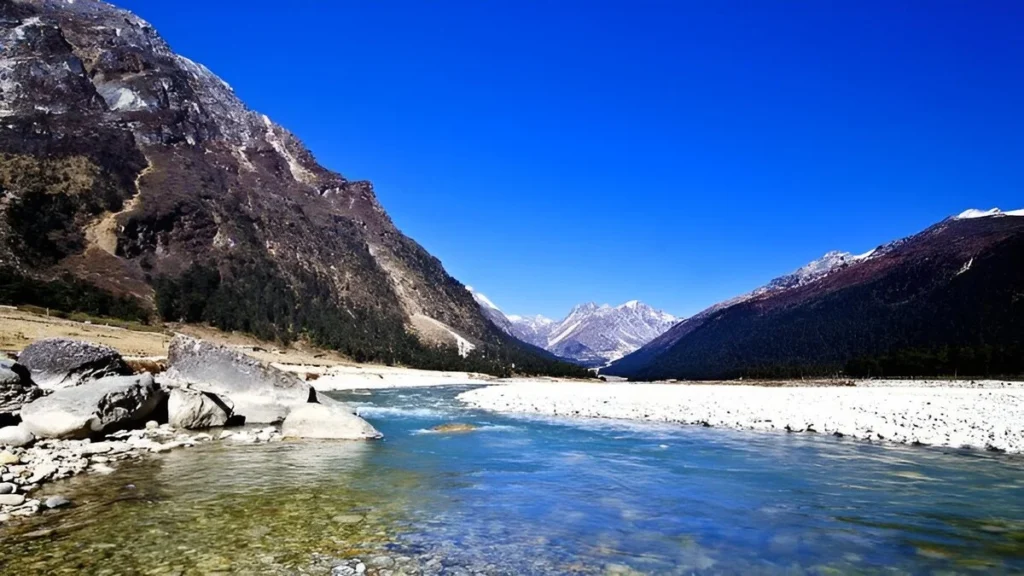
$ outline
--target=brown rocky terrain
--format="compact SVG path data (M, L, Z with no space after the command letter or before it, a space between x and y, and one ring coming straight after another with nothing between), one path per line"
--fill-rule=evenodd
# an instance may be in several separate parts
M60 307L102 314L205 323L285 341L303 336L357 360L396 362L427 367L464 367L481 370L567 373L574 370L503 334L486 320L463 285L446 273L440 261L398 230L377 200L370 182L350 180L321 166L293 134L243 104L228 85L203 66L174 53L149 24L130 13L99 1L18 0L0 5L0 302Z

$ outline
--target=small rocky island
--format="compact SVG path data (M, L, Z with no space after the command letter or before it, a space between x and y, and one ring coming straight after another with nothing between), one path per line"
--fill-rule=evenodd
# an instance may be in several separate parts
M42 484L86 472L110 474L117 462L212 441L247 443L276 442L286 438L341 440L379 439L382 435L346 404L319 393L299 376L277 369L233 349L178 334L170 343L165 371L159 372L160 362L127 362L115 348L64 338L47 338L32 343L15 359L0 359L0 524L71 504L64 496L53 496L42 501L31 496Z

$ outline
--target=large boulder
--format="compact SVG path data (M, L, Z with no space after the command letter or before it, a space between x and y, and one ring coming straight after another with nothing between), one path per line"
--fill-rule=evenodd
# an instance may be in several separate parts
M293 374L284 372L233 349L178 334L171 341L168 354L169 368L165 376L170 380L185 383L193 388L230 398L234 405L234 413L245 418L247 423L275 423L283 421L292 408L316 400L316 395L312 387Z
M0 429L0 446L17 447L25 447L31 445L35 440L34 435L22 426L7 426Z
M25 405L21 410L22 426L37 437L50 438L82 438L144 420L164 399L165 393L155 384L152 376L147 373L142 375L109 377L84 383L75 387L61 389Z
M19 412L24 404L30 402L46 393L32 382L28 369L21 365L10 360L0 359L0 423L13 418L13 415Z
M57 389L75 386L91 380L112 376L131 374L131 370L116 350L110 347L87 342L64 338L46 338L32 343L19 355L18 362L30 370L33 382L45 389Z
M170 392L167 405L168 417L168 422L172 427L188 429L199 429L226 425L231 418L233 411L233 406L231 402L212 393L184 388L173 388Z
M381 438L382 434L366 421L360 417L353 414L345 407L315 403L309 403L291 410L282 425L282 435L286 438L355 440L376 439Z

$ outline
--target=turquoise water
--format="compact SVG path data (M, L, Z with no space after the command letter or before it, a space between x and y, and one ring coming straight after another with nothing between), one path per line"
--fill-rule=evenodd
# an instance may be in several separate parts
M508 417L463 408L454 398L459 388L433 388L342 395L386 435L379 443L292 442L259 446L215 446L173 453L123 468L110 477L85 477L47 489L71 495L78 506L69 512L50 514L19 530L0 533L4 546L0 573L41 574L72 566L77 573L329 573L331 566L348 559L395 558L407 573L484 574L1007 574L1024 572L1024 460L1000 455L878 445L811 434L758 433L609 421ZM448 423L473 424L472 432L444 434L430 429Z

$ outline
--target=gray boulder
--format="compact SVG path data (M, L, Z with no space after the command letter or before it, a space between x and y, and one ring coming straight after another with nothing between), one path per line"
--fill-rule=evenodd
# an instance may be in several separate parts
M25 405L21 410L22 426L37 437L50 438L84 438L96 433L144 420L166 396L163 390L156 386L152 376L147 373L133 376L109 377L85 383L75 387L61 389Z
M29 431L23 427L19 426L7 426L0 429L0 446L19 447L23 447L31 445L35 440L34 435Z
M32 380L40 387L46 389L57 389L77 386L87 381L112 376L131 374L131 370L116 350L109 347L88 342L62 338L48 338L32 342L19 356L19 362L31 371Z
M168 422L172 427L188 429L199 429L226 425L233 414L233 406L230 401L209 392L204 392L183 388L175 388L170 391L167 407L168 413Z
M310 403L292 409L282 424L282 435L287 438L355 440L376 439L381 438L382 434L366 421L350 412L346 406L328 405L316 403Z
M49 509L53 509L65 507L70 505L71 501L65 497L61 495L57 495L47 498L44 502L44 506Z
M10 360L0 359L0 415L12 415L20 411L23 405L43 395L46 393L32 382L27 368Z
M283 421L293 407L306 404L316 397L312 387L294 375L277 369L242 353L225 347L178 334L171 341L168 353L169 368L165 376L170 380L188 383L191 388L229 397L234 405L234 413L244 417L247 423L275 423Z

